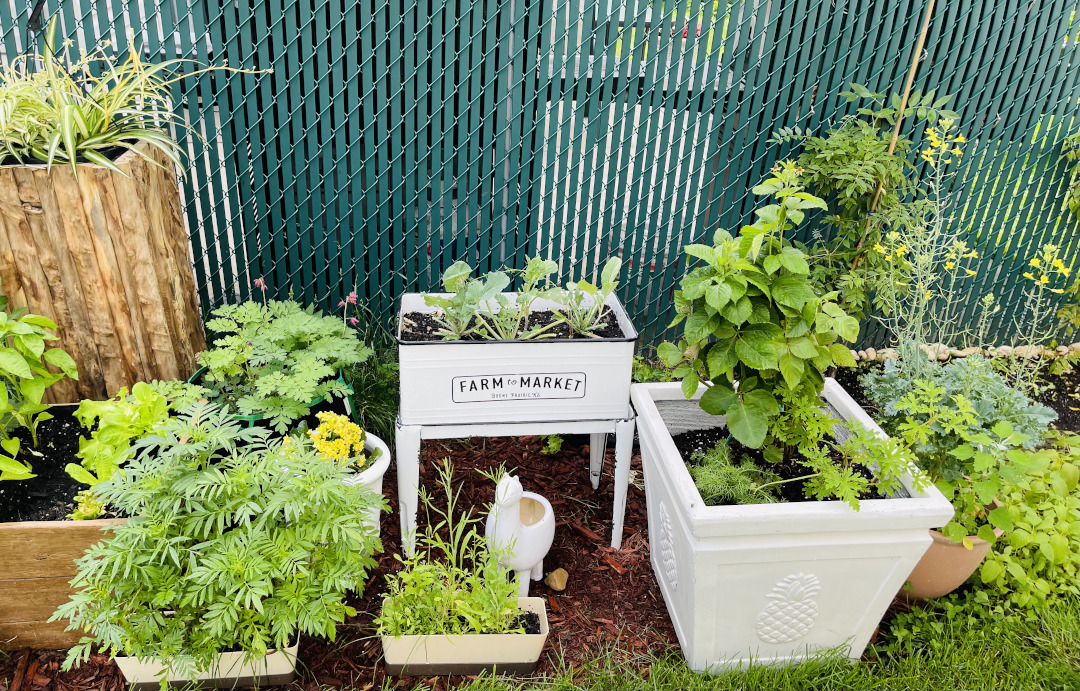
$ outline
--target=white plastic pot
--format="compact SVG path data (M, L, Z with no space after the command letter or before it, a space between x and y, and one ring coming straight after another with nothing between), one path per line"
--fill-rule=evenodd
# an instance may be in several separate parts
M617 338L597 339L545 339L502 341L401 341L401 318L410 312L433 313L437 308L427 306L421 293L408 293L402 296L398 324L401 423L409 425L498 422L503 423L548 421L621 419L626 418L634 352L637 333L614 294L605 303L613 310L624 335ZM560 306L552 301L536 300L533 310L544 310ZM513 300L517 294L507 292L506 296Z
M540 634L497 634L380 636L388 675L401 675L477 674L486 671L500 673L526 674L534 670L549 633L544 599L536 597L518 598L519 606L522 610L536 613L540 619Z
M365 452L369 455L377 449L381 454L372 464L343 481L347 486L366 486L372 489L377 495L382 495L383 477L389 467L391 456L389 448L385 442L378 437L365 431ZM375 528L377 536L380 531L380 507L372 507L364 524Z
M668 426L679 427L685 419L703 414L695 401L685 401L679 383L635 384L630 391L637 418L645 482L652 565L689 667L697 671L799 661L825 649L840 648L849 658L858 660L890 602L931 542L928 529L942 525L954 516L952 504L933 486L920 493L913 490L909 477L904 480L907 497L861 501L858 513L840 500L708 507L702 499L672 439ZM854 420L885 434L832 378L826 380L823 396L828 410L842 420Z
M294 680L298 646L297 642L288 648L271 652L265 657L245 662L245 652L227 652L219 654L215 663L207 670L198 674L193 679L172 675L167 676L166 680L171 684L185 687L193 681L198 688L238 688L246 686L256 686L263 687L289 684ZM115 660L130 688L138 691L159 689L163 667L160 661L152 658L146 660L118 655Z

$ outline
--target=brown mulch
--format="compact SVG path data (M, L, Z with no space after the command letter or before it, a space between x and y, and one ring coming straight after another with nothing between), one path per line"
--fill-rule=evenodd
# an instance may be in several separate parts
M546 599L551 633L536 673L553 672L560 662L573 666L613 649L628 660L638 655L678 650L677 639L650 567L645 498L642 490L640 456L634 455L625 518L623 546L618 552L610 548L613 452L609 445L599 491L594 491L590 485L588 437L567 437L561 453L541 455L542 442L536 437L424 441L421 452L423 483L434 491L435 463L451 457L460 494L459 508L480 511L494 499L494 485L475 470L515 469L525 489L547 496L553 507L557 524L554 544L544 563L545 573L561 567L569 573L566 591L557 594L542 582L531 582L530 595ZM293 691L328 687L351 689L382 688L385 678L380 646L372 622L378 608L386 574L398 568L399 536L395 473L393 467L385 476L384 491L392 511L383 515L382 536L384 547L377 570L370 574L362 595L351 599L359 614L340 625L336 642L301 637L298 681L286 689ZM58 672L64 651L27 651L0 658L0 691L34 691L51 688L66 691L119 691L125 688L119 671L105 656L94 656L89 664L67 673ZM442 677L426 680L433 688L452 688L460 680ZM403 677L395 683L396 687L412 689L425 679ZM25 663L23 675L18 677L18 667Z

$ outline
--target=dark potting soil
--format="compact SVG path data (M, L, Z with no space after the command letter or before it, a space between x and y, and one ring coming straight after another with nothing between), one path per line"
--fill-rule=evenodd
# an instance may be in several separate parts
M749 448L729 436L726 427L715 427L710 429L691 431L673 436L673 440L682 457L688 466L693 465L692 457L697 451L705 452L727 440L733 460L737 460L746 457L759 467L773 472L785 480L802 477L811 473L810 469L800 463L802 456L796 452L792 458L776 463L768 461L764 458L762 450ZM805 480L797 480L778 485L778 493L784 502L818 501L804 497ZM889 498L873 489L858 498L867 499ZM852 466L853 470L867 479L873 479L869 470L862 466ZM834 459L839 460L839 455L834 454Z
M837 367L830 374L844 389L853 399L857 404L864 408L871 416L875 416L880 412L874 402L868 398L860 379L869 372L879 371L884 368L882 363L874 362L862 363L855 367Z
M1073 363L1071 372L1063 374L1049 374L1049 364L1043 370L1040 377L1040 392L1034 396L1035 400L1055 410L1058 415L1058 420L1053 424L1057 428L1065 431L1080 432L1080 363Z
M443 339L439 332L443 329L430 314L418 312L410 312L402 315L401 341L439 341ZM604 325L594 333L600 338L619 338L624 336L615 314L610 309L606 309L599 319ZM565 323L559 323L544 333L553 335L536 340L543 341L554 339L589 339L590 337L577 334L571 335L570 330ZM553 312L545 310L530 313L529 328L544 327L557 321ZM474 335L461 340L472 341L485 341L490 340Z
M18 460L30 465L36 477L26 480L0 482L0 522L64 520L75 507L74 496L87 486L72 479L65 471L67 463L78 462L75 455L79 447L79 437L85 430L72 416L75 406L53 406L49 411L54 417L38 424L38 447L33 449L29 430L22 428L13 431L12 435L20 439L21 445Z

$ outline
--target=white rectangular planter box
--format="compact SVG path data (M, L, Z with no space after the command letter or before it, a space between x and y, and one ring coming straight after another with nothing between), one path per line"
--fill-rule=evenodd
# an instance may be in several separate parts
M294 680L298 646L298 642L288 648L271 652L266 657L245 662L245 652L226 652L219 655L216 663L193 679L170 675L166 678L170 685L190 689L193 681L196 688L240 688L246 686L264 687L289 684ZM148 691L160 689L160 678L163 668L160 662L154 659L145 660L117 655L115 660L131 689Z
M518 598L519 607L523 610L536 613L540 619L540 634L414 635L381 637L385 664L389 675L414 675L475 674L485 671L521 674L529 673L535 668L548 636L549 630L544 599L537 597Z
M548 339L501 341L401 341L401 316L411 312L434 313L436 308L427 306L421 293L408 293L402 296L398 324L401 423L411 425L497 422L504 423L546 421L623 419L627 416L635 342L638 335L617 298L612 294L606 304L614 311L624 336L606 339ZM533 310L556 308L558 303L537 299Z
M686 414L676 400L704 415L694 401L685 401L679 383L633 384L631 395L637 418L645 482L652 565L687 662L696 671L718 670L756 664L781 664L806 659L820 650L838 648L852 660L859 658L885 611L930 543L928 530L948 522L954 514L951 504L933 485L920 494L904 479L908 497L861 501L858 513L841 501L722 506L705 505L661 415L662 409L672 422ZM830 412L844 420L854 420L885 434L832 378L828 378L822 395Z

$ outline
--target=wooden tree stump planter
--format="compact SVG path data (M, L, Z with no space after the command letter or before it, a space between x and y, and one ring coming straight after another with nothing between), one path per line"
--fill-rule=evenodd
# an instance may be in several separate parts
M15 650L29 647L43 649L68 648L78 643L84 633L77 631L64 631L67 621L47 622L58 607L69 599L71 591L69 583L76 573L75 561L90 547L109 536L102 528L120 523L125 519L0 523L0 553L2 560L0 567L0 650Z
M0 166L0 285L12 308L25 307L58 323L58 343L76 360L80 381L62 380L47 391L45 402L71 402L86 398L101 400L138 381L186 379L196 370L195 357L205 344L178 187L172 164L154 148L140 144L160 167L128 150L114 162L126 175L92 164L79 164L77 179L69 167L36 165Z

